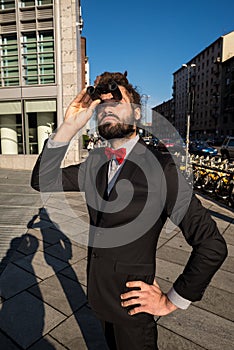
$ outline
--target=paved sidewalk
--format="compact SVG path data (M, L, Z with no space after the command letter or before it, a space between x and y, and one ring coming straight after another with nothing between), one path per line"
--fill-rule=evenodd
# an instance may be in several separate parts
M88 217L83 196L79 193L55 194L43 198L29 186L30 172L0 169L0 320L0 350L28 349L33 350L63 350L104 349L103 341L98 324L87 304L86 295L86 246L88 235ZM185 311L179 310L170 315L160 318L158 322L160 350L232 350L234 342L233 312L234 308L233 287L234 227L234 215L233 211L205 198L200 197L204 205L209 209L228 245L229 256L214 277L204 296L202 301L194 303ZM167 291L183 268L191 251L178 228L171 227L168 223L160 236L157 255L157 279L163 290Z

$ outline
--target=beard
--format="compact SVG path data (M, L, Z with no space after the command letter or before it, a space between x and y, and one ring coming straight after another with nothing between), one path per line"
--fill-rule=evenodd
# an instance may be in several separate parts
M109 140L113 139L126 138L131 136L135 131L135 126L131 124L119 123L111 124L113 123L104 123L106 124L99 125L98 128L99 133L104 139Z

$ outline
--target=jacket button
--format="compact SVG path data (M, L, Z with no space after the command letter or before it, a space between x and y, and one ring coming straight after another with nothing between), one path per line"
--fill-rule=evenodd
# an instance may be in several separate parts
M97 258L99 256L94 252L93 251L92 256L93 258Z

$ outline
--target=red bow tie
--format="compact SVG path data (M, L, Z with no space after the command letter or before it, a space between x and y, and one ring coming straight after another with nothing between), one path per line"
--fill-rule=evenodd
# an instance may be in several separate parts
M117 160L119 164L123 164L122 163L126 155L126 149L124 148L120 148L116 150L108 147L106 147L105 150L105 154L109 160L113 158L114 154L116 158L116 160Z

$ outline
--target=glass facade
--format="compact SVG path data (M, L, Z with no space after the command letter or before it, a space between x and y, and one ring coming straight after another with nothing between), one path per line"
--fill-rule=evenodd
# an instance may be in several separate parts
M20 101L0 102L0 154L37 154L41 152L44 142L56 127L57 114L56 99L49 99L47 100L26 100Z
M1 76L0 86L15 86L19 85L19 72L18 51L17 38L16 34L5 34L7 35L2 35L0 38L0 49L1 65L1 69L0 78Z
M54 50L54 46L53 31L41 31L37 33L35 32L24 33L22 37L22 46L21 44L23 75L23 83L27 85L44 84L51 84L55 83L55 71Z
M36 85L55 84L55 58L54 35L54 20L53 22L54 11L53 0L26 0L20 1L0 0L0 87ZM16 25L16 18L19 18L18 25Z

